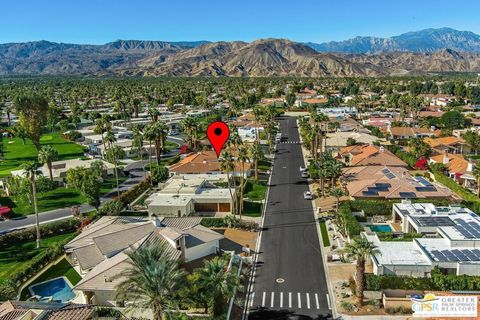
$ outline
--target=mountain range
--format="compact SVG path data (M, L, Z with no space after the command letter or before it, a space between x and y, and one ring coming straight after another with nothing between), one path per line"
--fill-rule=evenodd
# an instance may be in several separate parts
M376 76L422 74L448 72L480 72L480 36L468 31L459 31L447 28L411 32L390 38L358 37L349 40L319 44L311 43L301 43L283 39L261 39L249 43L240 41L224 42L210 42L206 41L182 42L119 40L102 45L88 45L57 43L46 41L0 44L0 75L33 75L160 76L355 76Z

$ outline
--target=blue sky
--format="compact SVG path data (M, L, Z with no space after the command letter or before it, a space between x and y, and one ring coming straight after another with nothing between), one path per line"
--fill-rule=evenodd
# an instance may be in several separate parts
M146 0L61 0L8 0L0 3L0 43L45 40L62 42L100 44L120 39L163 40L167 41L218 40L238 40L249 41L260 38L287 38L292 40L318 42L347 39L358 35L389 36L427 28L448 27L480 33L480 1L452 0L320 0L315 1L253 0L232 1L226 0L198 0L194 1Z

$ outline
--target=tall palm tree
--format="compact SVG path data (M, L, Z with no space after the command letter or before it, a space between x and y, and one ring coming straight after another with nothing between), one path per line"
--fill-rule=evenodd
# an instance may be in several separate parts
M58 157L58 153L56 149L51 145L47 145L42 147L39 151L38 156L38 161L41 163L46 163L49 171L50 180L54 181L53 180L52 166L52 162L56 160Z
M136 150L137 155L140 157L140 161L143 166L143 141L144 137L140 127L137 123L132 127L133 139L132 144L133 146ZM146 178L144 169L142 166L143 177L144 179Z
M363 305L364 292L366 284L365 283L365 263L367 258L372 255L379 254L381 253L374 244L365 238L359 238L350 243L345 246L344 251L349 259L356 259L356 288L355 293L359 304Z
M235 198L232 189L232 180L236 178L233 176L233 172L235 167L234 160L232 156L228 151L224 151L219 159L220 163L220 169L221 171L226 173L227 175L227 179L228 187L231 199L232 199L232 206L231 211L234 216L236 213L236 189L234 186Z
M480 197L480 165L475 165L473 169L473 174L476 178L477 192L477 196Z
M238 150L237 161L240 163L241 173L240 192L239 209L238 211L240 216L240 220L241 220L243 211L244 209L243 196L245 185L245 164L248 160L249 161L247 148L244 146L239 146Z
M263 159L264 156L263 151L260 144L256 143L254 143L249 149L249 155L251 159L254 163L254 176L255 180L258 180L258 162Z
M187 136L188 145L189 149L194 150L196 150L197 142L197 137L198 125L197 120L192 117L188 117L181 121L181 126L183 130Z
M178 300L177 302L176 292L179 288L185 276L185 272L180 269L176 261L168 259L166 245L154 244L146 244L133 251L127 252L129 267L120 273L117 277L125 279L116 287L116 301L127 301L132 303L133 308L137 307L142 308L151 308L153 313L153 320L162 320L166 309L176 309Z
M200 286L204 288L204 291L209 292L211 297L211 302L213 313L213 318L217 318L225 314L227 301L233 297L235 293L235 288L240 289L241 279L234 273L227 269L228 265L228 260L222 257L216 257L212 259L204 261L204 267L199 270L199 277L198 282Z
M158 121L152 124L152 128L154 136L155 150L157 166L160 162L161 154L162 154L164 150L164 146L167 135L167 128L163 121Z
M149 142L149 167L150 181L151 187L153 184L153 179L151 178L152 172L152 140L153 142L156 136L155 132L153 128L153 124L148 124L144 129L144 136Z
M334 187L336 188L331 188L329 191L329 195L335 197L336 199L336 211L338 214L339 206L339 202L341 197L345 195L345 193L343 189Z
M30 180L32 188L32 192L36 222L36 248L38 249L40 246L40 237L39 219L39 215L37 201L36 180L36 176L38 173L38 164L34 162L26 162L21 165L21 169L25 170L24 171L25 176Z

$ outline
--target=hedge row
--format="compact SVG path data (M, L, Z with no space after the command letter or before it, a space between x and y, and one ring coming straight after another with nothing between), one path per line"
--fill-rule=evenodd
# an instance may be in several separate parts
M455 275L445 275L441 273L439 268L437 266L432 270L430 278L424 278L406 277L391 275L380 275L366 274L366 289L376 291L383 289L423 290L449 291L453 290L462 291L476 291L480 290L480 276L473 276L463 275L459 276Z
M77 235L75 232L72 236L65 238L63 241L56 243L31 259L28 263L17 269L9 276L7 280L0 283L0 301L3 301L15 298L18 290L19 286L34 276L43 268L63 254L63 247Z
M212 228L222 228L227 227L227 224L226 224L224 219L222 218L204 217L206 218L202 218L201 225L205 227Z
M119 200L126 206L132 202L137 198L150 187L150 183L149 178L147 178L136 185L127 191L121 194Z
M78 230L81 225L81 220L77 218L73 218L40 225L40 233L42 238L52 237L51 236L64 234L73 232ZM0 236L0 249L10 247L18 244L19 243L35 240L36 238L36 228L29 228L11 232Z
M357 220L353 215L349 205L347 204L343 204L339 209L339 215L341 216L341 220L344 222L348 235L351 237L359 235L363 230L363 228Z

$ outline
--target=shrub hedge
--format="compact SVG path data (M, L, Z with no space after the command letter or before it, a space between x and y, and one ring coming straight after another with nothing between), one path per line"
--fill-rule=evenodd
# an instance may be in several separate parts
M40 233L42 238L46 238L51 236L64 234L73 232L78 230L82 223L81 219L77 218L73 218L71 219L67 219L40 225ZM0 236L0 249L10 247L22 242L31 241L36 239L36 228L28 228L20 230L11 232Z
M124 206L126 206L132 202L137 198L150 187L150 183L149 178L147 178L136 185L127 191L121 194L119 198L120 201L123 202Z
M71 236L66 238L62 241L46 249L46 250L32 258L28 263L17 269L9 276L9 279L0 283L0 301L4 301L10 299L15 299L19 286L31 278L47 265L63 254L63 247L78 234L74 232Z
M352 213L352 211L348 203L346 204L342 204L342 205L339 209L339 215L341 216L341 220L345 223L345 226L349 236L351 237L359 235L362 230L363 232L363 228Z
M457 290L462 291L466 290L471 291L476 291L480 290L480 276L473 276L463 275L459 276L455 275L446 275L442 274L439 268L436 267L432 270L430 278L420 278L389 275L380 275L366 274L366 290L370 290L377 291L383 289L423 290L429 290L446 291Z
M201 225L205 227L212 228L222 228L227 227L227 225L224 220L225 219L221 218L205 217L207 218L202 218Z

